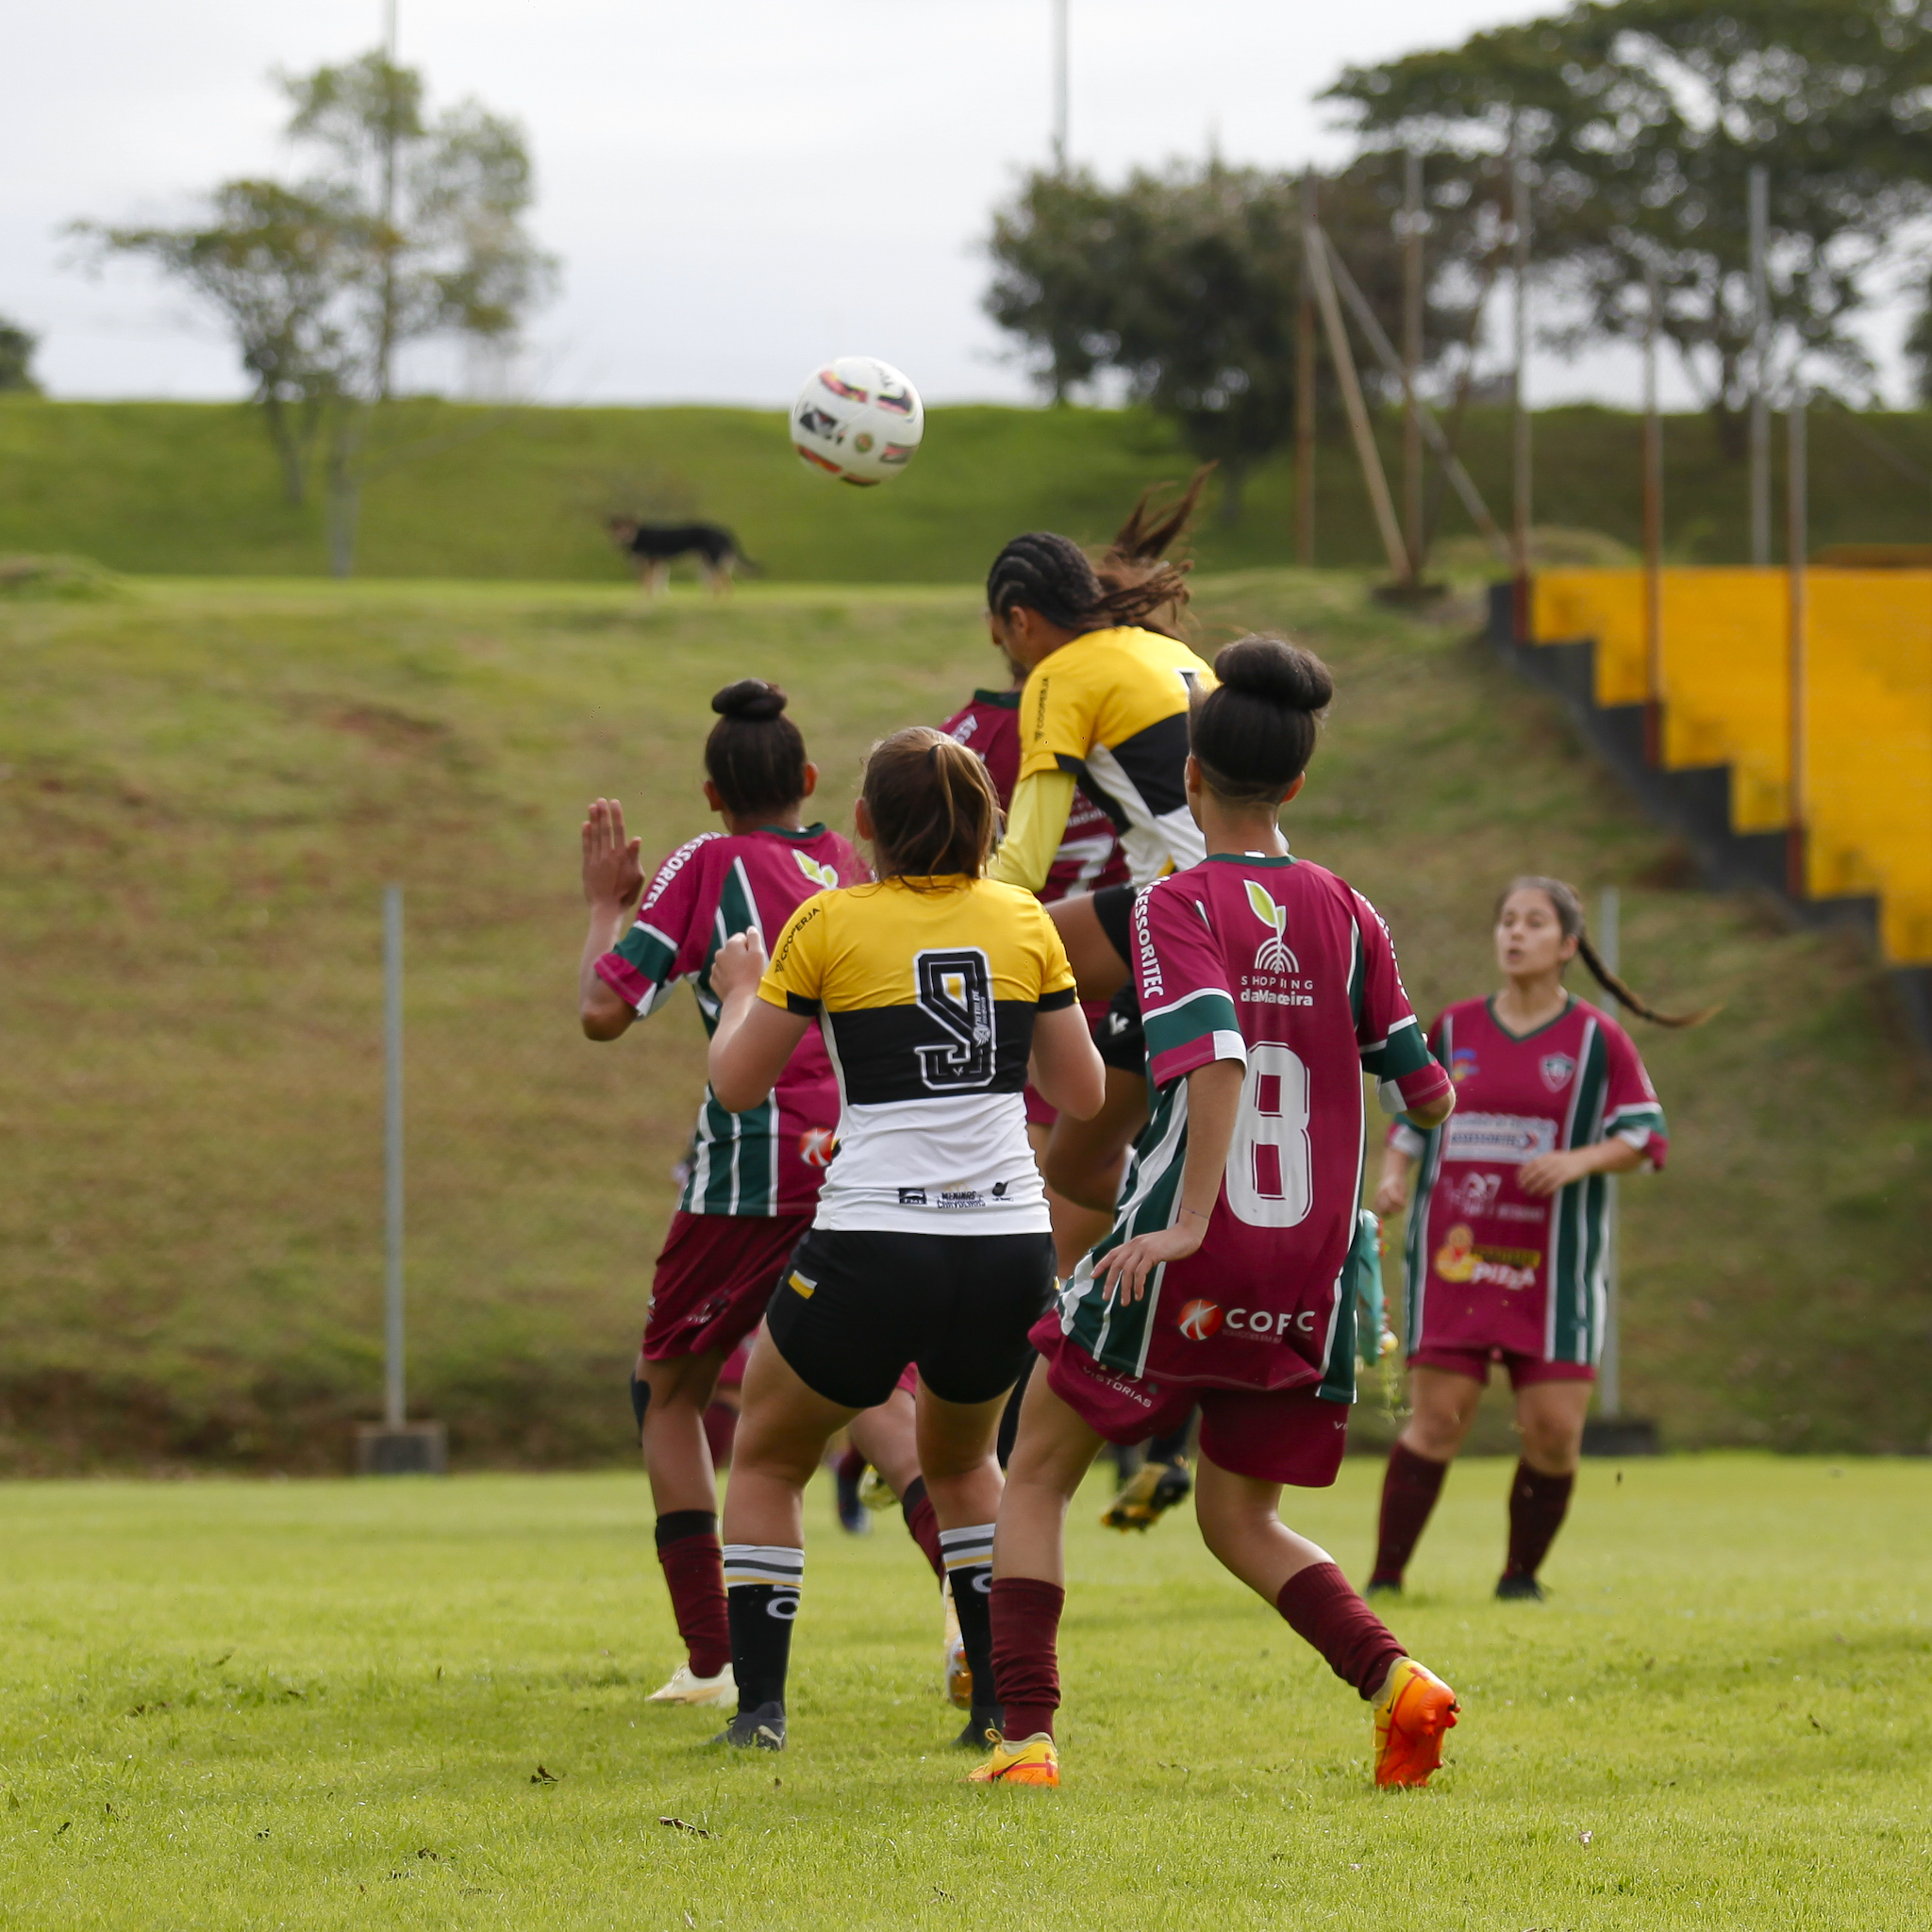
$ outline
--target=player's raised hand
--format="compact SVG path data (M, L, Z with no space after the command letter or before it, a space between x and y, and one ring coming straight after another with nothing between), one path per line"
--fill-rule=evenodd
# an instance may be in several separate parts
M712 991L722 1003L740 991L755 990L767 966L767 956L761 939L756 931L748 929L730 937L713 958L709 974Z
M640 859L641 839L628 837L620 802L600 798L592 801L581 829L583 891L588 904L628 908L641 895L644 882Z

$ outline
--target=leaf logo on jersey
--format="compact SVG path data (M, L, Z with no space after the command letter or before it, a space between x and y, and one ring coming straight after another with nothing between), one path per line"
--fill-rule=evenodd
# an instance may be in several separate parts
M1550 1091L1557 1092L1567 1086L1574 1074L1576 1063L1573 1057L1562 1054L1550 1054L1542 1057L1540 1062L1540 1071L1543 1083Z
M1254 962L1256 971L1286 974L1298 974L1300 970L1296 956L1284 941L1287 913L1257 882L1247 879L1244 883L1249 905L1257 918L1269 928L1270 936L1257 948Z
M802 851L793 850L792 856L806 877L824 890L837 890L840 883L836 869L814 859Z

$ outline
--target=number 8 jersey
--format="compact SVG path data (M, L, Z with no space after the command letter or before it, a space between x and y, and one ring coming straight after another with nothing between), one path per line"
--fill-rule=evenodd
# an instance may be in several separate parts
M1024 1096L1035 1014L1075 1003L1074 980L1057 929L1035 897L1016 887L958 876L912 882L898 877L817 895L797 908L774 945L758 997L791 1012L817 1017L838 1079L841 1107L836 1152L814 1219L818 1228L983 1235L1045 1231L1050 1224L1039 1171L1026 1135Z
M1428 1050L1404 991L1388 930L1370 903L1329 871L1287 856L1215 855L1144 890L1134 906L1135 965L1155 1098L1150 1121L1137 1143L1115 1228L1071 1278L1060 1304L1063 1331L1105 1366L1155 1380L1268 1391L1307 1386L1343 1403L1354 1398L1354 1318L1343 1274L1357 1230L1364 1141L1362 1073L1375 1075L1390 1111L1440 1099L1451 1083ZM1187 1074L1221 1058L1245 1067L1241 1107L1222 1190L1200 1249L1156 1271L1141 1300L1129 1306L1103 1297L1091 1263L1122 1241L1174 1223L1188 1140Z

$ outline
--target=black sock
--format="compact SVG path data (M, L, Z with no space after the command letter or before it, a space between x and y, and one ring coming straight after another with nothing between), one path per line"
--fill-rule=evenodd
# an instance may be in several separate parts
M973 1707L975 1714L994 1708L991 1602L993 1524L941 1531L947 1575L967 1662L974 1680Z
M1185 1462L1189 1446L1189 1440L1194 1419L1194 1411L1191 1410L1178 1427L1167 1435L1149 1441L1146 1452L1147 1461L1174 1466Z
M783 1707L792 1624L798 1614L804 1551L796 1547L727 1544L723 1553L732 1654L741 1713L750 1713L772 1702Z
M664 1512L656 1519L655 1544L659 1549L691 1536L716 1535L718 1521L715 1511L698 1509Z

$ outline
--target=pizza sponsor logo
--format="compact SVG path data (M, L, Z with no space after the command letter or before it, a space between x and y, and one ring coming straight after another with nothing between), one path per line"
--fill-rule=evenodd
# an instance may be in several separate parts
M1191 1341L1205 1341L1223 1331L1266 1337L1295 1333L1312 1335L1315 1324L1314 1311L1226 1309L1205 1298L1196 1298L1182 1306L1175 1324L1183 1337Z
M1540 1073L1544 1085L1552 1092L1560 1092L1570 1082L1575 1071L1576 1062L1573 1056L1558 1053L1542 1056L1540 1061Z
M1556 1150L1557 1123L1547 1118L1499 1114L1457 1112L1448 1123L1445 1158L1452 1160L1509 1165L1518 1165Z
M1459 1224L1452 1227L1434 1256L1434 1271L1441 1280L1457 1283L1485 1283L1512 1291L1534 1287L1542 1258L1541 1250L1477 1244L1468 1224Z

